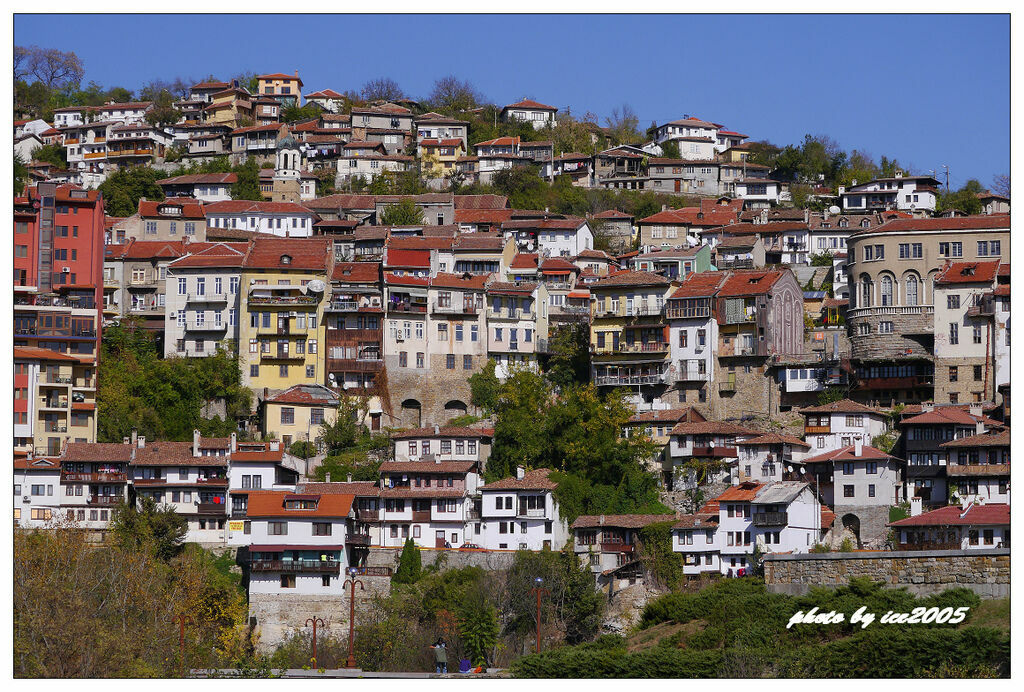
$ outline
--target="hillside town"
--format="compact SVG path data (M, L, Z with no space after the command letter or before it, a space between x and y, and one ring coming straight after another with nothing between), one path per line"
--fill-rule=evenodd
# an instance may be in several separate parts
M689 584L761 574L766 555L805 556L834 552L987 551L1010 547L1010 199L997 191L976 191L977 214L943 207L939 175L900 169L836 186L792 176L763 161L753 135L687 112L653 126L644 142L623 143L597 122L579 121L590 151L566 151L552 139L564 109L528 98L494 108L480 126L480 108L440 113L408 98L361 102L291 71L196 83L171 104L143 100L55 108L51 117L15 120L15 149L28 174L14 198L14 523L25 532L69 525L102 542L118 510L151 499L187 521L186 542L234 556L247 584L249 616L272 647L325 606L348 618L347 577L364 579L371 593L387 593L407 543L420 548L425 562L507 567L517 551L568 551L608 599L651 580L644 528L670 521L670 542ZM663 512L568 511L561 489L570 470L511 455L501 406L480 401L478 381L506 388L574 357L583 363L577 384L628 408L615 440L653 450L640 460ZM228 422L231 434L166 440L104 426L103 357L109 333L143 335L167 362L229 355L252 399L240 414L213 397L202 414ZM527 178L546 188L622 196L655 193L659 204L640 217L625 205L578 214L520 207L500 186ZM333 450L325 434L347 416L376 446L370 477L329 471ZM130 213L114 216L105 184L152 170L157 189L130 201ZM67 167L33 158L43 148L61 150ZM567 400L568 384L554 382L547 404ZM412 194L396 187L406 177L423 186ZM477 141L470 135L485 125L493 136ZM231 172L180 172L218 165ZM605 447L594 438L593 466Z

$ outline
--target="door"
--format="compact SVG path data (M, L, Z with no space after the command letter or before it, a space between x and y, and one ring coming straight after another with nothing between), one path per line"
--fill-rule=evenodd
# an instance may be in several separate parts
M678 193L679 192L681 191L681 181L677 178L674 182L674 191Z
M445 532L442 530L437 530L435 533L435 548L441 549L445 547Z
M381 413L373 413L370 417L371 427L371 431L379 431L381 427Z

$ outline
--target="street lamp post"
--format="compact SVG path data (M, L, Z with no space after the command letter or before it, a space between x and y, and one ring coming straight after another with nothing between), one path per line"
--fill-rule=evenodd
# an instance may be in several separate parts
M171 623L179 625L179 675L184 678L184 641L186 624L192 624L192 619L188 616L184 614L179 614L171 618Z
M543 579L539 577L535 578L535 585L532 589L536 597L536 653L540 653L541 647L541 598L544 593L550 594L549 590L542 587Z
M350 587L350 608L349 631L349 650L346 668L355 668L356 664L354 656L354 628L355 606L355 587L358 585L360 589L366 591L363 583L355 578L356 572L355 568L349 568L350 577L343 583L343 588Z
M312 659L313 667L317 668L317 631L318 623L321 627L325 626L324 621L318 617L309 618L305 623L306 626L312 626Z

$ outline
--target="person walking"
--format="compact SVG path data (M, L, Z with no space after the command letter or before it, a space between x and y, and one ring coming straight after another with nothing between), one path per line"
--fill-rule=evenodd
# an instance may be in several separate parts
M447 674L447 653L445 643L443 639L439 639L433 647L436 673L441 674Z

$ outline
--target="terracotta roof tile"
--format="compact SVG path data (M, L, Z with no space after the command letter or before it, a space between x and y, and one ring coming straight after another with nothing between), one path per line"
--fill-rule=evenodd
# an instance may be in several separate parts
M438 426L436 433L434 427L428 427L399 431L392 435L392 439L433 438L453 438L457 437L474 438L492 438L494 431L490 428L478 428L462 426Z
M475 467L477 463L470 461L466 462L460 461L439 462L423 461L416 462L410 461L401 462L397 461L391 461L381 463L379 470L382 473L427 473L450 474L467 473Z
M670 283L669 279L661 275L643 271L622 271L610 275L590 285L590 290L606 288L613 288L623 286L668 286Z
M673 521L677 518L675 514L626 514L610 515L587 515L579 516L572 524L571 529L607 527L612 528L642 528L651 524L667 521Z
M244 264L245 268L262 269L279 269L302 270L325 273L333 255L333 244L330 238L323 237L313 238L279 238L259 237L251 242ZM286 265L282 260L286 255L290 260Z
M900 527L927 526L997 526L1010 524L1010 507L1006 504L988 504L982 505L972 504L965 512L960 505L952 505L893 522L886 525Z
M880 411L848 399L845 399L833 402L822 405L807 407L799 410L801 414L839 413L862 414L869 414L882 415Z
M127 444L119 443L94 443L68 442L61 457L63 461L74 462L127 462L131 460L133 447Z
M306 518L344 518L350 514L355 496L351 494L329 494L313 495L317 500L316 509L285 509L285 500L287 496L294 496L295 493L284 491L249 491L247 505L247 518L286 518L300 520ZM311 546L314 550L317 546Z
M996 260L971 262L948 261L934 278L934 283L943 285L948 284L973 283L980 283L991 284L995 280L1000 262L997 258Z
M839 463L852 461L869 460L887 460L894 457L869 445L863 445L861 455L856 455L854 445L850 445L836 450L831 450L818 455L798 461L803 464L828 463Z

